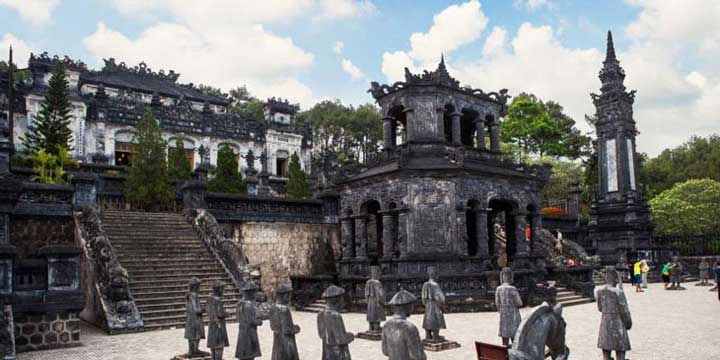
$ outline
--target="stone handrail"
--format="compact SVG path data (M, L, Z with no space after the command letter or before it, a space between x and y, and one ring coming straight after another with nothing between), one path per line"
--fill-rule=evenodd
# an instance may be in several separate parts
M110 333L116 333L142 330L144 325L142 318L132 296L128 283L128 274L119 262L107 235L103 229L99 210L95 207L87 207L74 214L76 229L88 265L87 270L90 274L86 277L88 282L85 290L95 292L94 296L87 296L88 302L96 301L99 303L90 303L85 307L99 312L90 316L99 325Z

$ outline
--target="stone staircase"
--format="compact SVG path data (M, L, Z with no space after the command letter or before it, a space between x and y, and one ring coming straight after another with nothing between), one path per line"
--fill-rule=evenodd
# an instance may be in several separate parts
M182 214L176 213L155 213L116 211L104 211L102 215L103 226L109 238L121 264L128 271L130 289L144 322L145 331L184 327L185 317L185 297L190 279L195 276L201 280L200 296L203 307L211 291L212 285L218 279L226 284L223 302L228 312L233 315L227 321L235 321L235 315L233 309L240 297L240 293L230 277Z
M585 304L594 302L594 299L590 298L584 297L578 294L572 290L564 287L556 287L557 291L556 298L556 302L564 307L566 307Z
M298 310L302 312L319 313L325 309L326 301L323 299L319 299L301 309Z

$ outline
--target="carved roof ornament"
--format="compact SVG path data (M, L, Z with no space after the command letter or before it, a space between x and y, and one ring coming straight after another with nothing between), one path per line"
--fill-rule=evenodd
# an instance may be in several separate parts
M136 75L141 77L152 78L160 80L167 81L174 83L179 79L180 74L172 70L167 73L163 70L156 72L149 68L145 62L141 62L137 65L133 67L127 66L125 62L116 63L115 58L111 58L103 60L105 64L100 73L113 74L124 73Z
M387 95L409 87L418 86L435 86L453 89L469 95L478 97L504 105L510 97L506 88L496 92L485 93L482 89L477 89L467 86L461 86L459 81L452 77L449 73L445 64L443 55L441 55L441 60L436 70L431 72L424 70L422 74L413 74L406 66L405 71L405 82L396 82L392 85L380 84L377 82L371 82L371 88L367 91L377 100Z
M596 94L591 94L594 104L597 106L619 100L627 100L630 104L634 103L635 90L630 91L626 91L626 87L624 86L625 72L617 58L611 31L607 32L606 58L603 62L603 67L599 73L599 77L602 83L600 95Z
M66 70L82 72L88 71L86 64L81 61L70 59L67 55L62 58L56 55L50 57L46 51L38 55L31 53L30 58L28 62L30 68L41 67L47 67L52 66L53 63L57 61L61 63Z
M298 104L290 104L289 100L280 98L273 97L266 100L265 106L268 107L271 112L275 112L280 113L293 115L298 112L300 108Z

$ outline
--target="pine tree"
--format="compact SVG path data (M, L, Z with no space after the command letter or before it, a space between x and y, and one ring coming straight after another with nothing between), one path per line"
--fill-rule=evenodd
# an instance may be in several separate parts
M289 164L288 175L288 181L286 185L286 192L289 197L294 198L305 198L309 197L306 175L301 168L297 153L293 153Z
M213 192L234 193L247 193L247 185L238 170L238 160L231 147L227 146L224 146L218 151L217 166L212 172L212 178L208 183L208 190Z
M41 105L41 109L34 119L33 123L29 128L23 140L23 145L26 152L29 153L40 150L44 150L50 154L57 155L59 146L72 151L70 144L72 140L72 132L69 127L71 122L71 104L68 98L69 90L69 83L65 75L65 72L61 63L57 61L53 65L52 74L49 80L47 94Z
M175 180L189 180L192 176L192 166L189 160L186 156L183 141L177 137L174 148L169 148L168 155L168 164L169 168L168 173L170 179Z
M133 140L135 147L125 186L125 192L128 203L144 209L152 211L170 207L174 201L175 195L169 181L165 151L167 146L166 142L162 137L162 131L152 112L148 109L136 128Z

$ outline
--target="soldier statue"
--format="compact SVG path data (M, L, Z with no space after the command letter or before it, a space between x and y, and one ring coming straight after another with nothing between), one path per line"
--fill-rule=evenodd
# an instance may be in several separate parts
M207 300L206 309L209 323L208 328L207 347L211 349L212 360L223 360L223 349L229 346L229 342L227 332L225 321L228 315L225 311L222 302L224 283L216 281L213 286L212 293Z
M495 303L500 316L499 334L505 347L510 346L513 339L521 322L521 317L519 309L523 305L522 300L517 289L512 285L513 281L513 273L510 268L504 267L500 274L501 285L496 288L495 295Z
M239 329L238 332L235 358L242 360L251 360L261 356L260 346L257 331L257 327L262 325L262 321L258 316L255 306L255 299L258 288L254 282L248 280L242 288L243 294L243 298L237 303L237 317Z
M439 335L440 329L445 329L446 325L442 309L445 302L445 296L436 280L437 274L435 267L428 267L427 272L428 272L429 280L423 284L422 291L422 301L425 307L425 312L423 322L423 327L426 333L425 341L441 341L444 339Z
M681 286L682 278L683 266L680 262L678 256L673 256L673 265L670 269L670 279L671 285L666 290L685 290L685 288Z
M426 356L423 347L418 330L413 323L407 320L412 311L413 304L416 300L415 296L404 290L400 290L391 300L389 303L393 308L393 317L386 322L382 331L382 353L387 356L389 360L426 360Z
M354 339L354 334L347 332L340 312L343 306L343 295L346 293L344 289L335 285L330 285L321 296L326 302L326 308L319 313L317 317L317 323L318 333L323 343L322 354L322 360L351 360L349 345Z
M605 277L606 285L600 288L596 289L595 293L598 309L602 314L599 331L598 344L598 348L602 349L604 360L612 360L611 354L613 350L616 352L616 360L625 360L625 353L631 349L630 342L627 330L631 329L632 323L631 316L626 298L622 288L618 285L620 280L618 272L611 265L605 268Z
M385 299L384 287L380 281L380 269L377 265L370 268L371 274L371 278L365 283L365 296L367 303L367 320L369 323L369 332L379 333L381 329L380 323L386 320L385 311L384 309Z
M711 283L709 281L711 278L711 274L710 263L707 257L703 257L698 265L700 282L695 285L700 286L711 286Z
M272 360L299 360L298 350L296 344L295 335L300 332L300 327L294 324L289 306L292 291L292 287L286 284L282 284L275 290L276 296L276 302L272 307L270 313L270 325L274 335L273 341Z
M186 356L188 358L201 357L209 355L208 353L199 350L199 344L200 340L205 338L203 315L203 310L200 304L198 294L201 282L197 277L193 277L189 283L189 291L186 295L186 318L184 336L188 341L189 350Z

